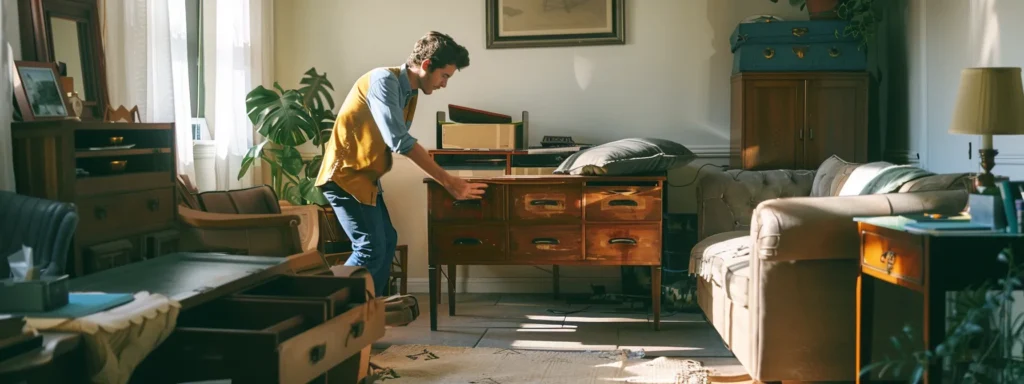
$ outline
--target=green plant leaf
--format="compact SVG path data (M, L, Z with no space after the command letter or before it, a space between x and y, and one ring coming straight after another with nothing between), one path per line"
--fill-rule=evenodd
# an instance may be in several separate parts
M320 189L315 186L315 180L307 178L300 181L299 188L299 192L304 199L314 204L321 205L325 205L329 204L325 197L323 195Z
M248 170L254 162L255 160L263 157L263 148L269 142L265 140L257 145L251 147L242 160L239 172L237 176L237 180L241 180L244 175L248 172Z
M312 132L318 126L302 104L302 95L299 91L290 90L279 93L267 89L262 86L259 86L247 95L246 101L247 113L255 128L260 134L275 143L287 146L297 146L307 142L307 135L303 132ZM281 88L275 83L275 88Z
M300 176L302 171L303 165L302 156L300 152L294 147L289 146L278 149L274 149L270 150L275 156L283 171L292 176Z
M326 110L331 112L334 108L334 102L330 92L333 91L333 86L326 76L326 71L323 75L317 74L315 67L309 69L305 74L300 83L305 85L298 90L303 94L303 104L307 109L322 111Z
M306 177L315 179L319 173L323 158L323 155L315 155L305 167L305 173Z

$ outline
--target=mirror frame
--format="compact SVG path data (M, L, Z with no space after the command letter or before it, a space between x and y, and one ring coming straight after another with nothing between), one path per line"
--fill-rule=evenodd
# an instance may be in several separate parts
M99 5L97 0L19 0L19 18L23 61L55 62L50 17L57 17L74 20L79 23L79 45L82 56L83 78L74 80L81 83L85 92L81 120L102 120L109 103L106 76L106 69L102 46L101 28L99 20Z

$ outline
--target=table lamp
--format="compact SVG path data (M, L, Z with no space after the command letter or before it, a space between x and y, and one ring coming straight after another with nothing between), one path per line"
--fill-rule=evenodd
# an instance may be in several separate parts
M982 144L979 150L983 172L976 177L975 186L979 193L989 195L998 193L991 170L995 164L994 158L999 152L993 148L992 135L1011 135L1024 134L1024 88L1022 88L1021 67L986 67L984 68L967 68L962 71L961 80L949 133L978 135L982 135Z

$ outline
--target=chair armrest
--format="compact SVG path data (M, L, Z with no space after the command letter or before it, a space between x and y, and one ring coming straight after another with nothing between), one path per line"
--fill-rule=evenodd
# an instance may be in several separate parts
M854 259L858 257L860 247L856 221L851 220L856 217L885 216L928 212L950 214L961 212L966 206L968 195L965 190L923 192L833 197L811 197L770 200L760 204L755 211L751 226L751 236L754 241L754 255L761 259L777 261L799 260Z
M299 215L275 214L238 214L214 213L195 210L183 206L179 206L179 220L187 225L198 228L207 229L236 229L285 226L288 227L298 227L301 221Z
M286 257L304 252L300 239L298 227L301 218L294 215L272 214L224 214L198 211L179 205L179 220L183 225L182 241L185 248L192 250L222 250L229 249L237 253L252 255Z
M725 172L709 173L701 178L696 189L698 204L698 241L714 234L739 230L748 230L752 214L757 205L764 201L779 198L809 196L815 176L815 170L776 170L758 171L730 170Z

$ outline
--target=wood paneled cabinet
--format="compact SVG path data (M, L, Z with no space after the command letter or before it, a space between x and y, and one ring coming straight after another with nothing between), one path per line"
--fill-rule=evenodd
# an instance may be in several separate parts
M63 120L56 121L20 122L12 124L13 154L17 193L51 200L68 202L76 204L79 220L65 272L77 277L177 251L176 200L175 188L176 172L176 151L173 123L117 123Z
M837 155L847 161L866 162L868 150L868 100L869 78L867 73L836 72L793 72L789 73L740 73L733 76L731 86L731 121L730 166L739 169L761 170L774 169L815 169L830 156Z

